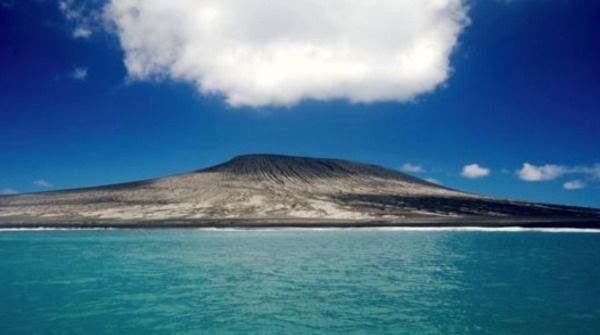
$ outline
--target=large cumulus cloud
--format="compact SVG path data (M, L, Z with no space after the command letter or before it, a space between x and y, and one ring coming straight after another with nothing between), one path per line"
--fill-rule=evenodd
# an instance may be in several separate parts
M285 1L251 0L111 0L105 9L105 16L113 23L125 53L125 62L130 78L136 80L160 80L166 78L194 83L202 93L221 94L233 106L291 105L303 99L347 99L353 102L369 102L386 100L405 101L436 88L447 79L451 71L449 57L466 22L466 9L462 0L304 0Z

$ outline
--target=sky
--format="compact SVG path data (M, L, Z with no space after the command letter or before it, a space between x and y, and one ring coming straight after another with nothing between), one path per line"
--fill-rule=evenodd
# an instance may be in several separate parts
M430 0L416 1L376 0L369 2L348 0L276 2L261 0L145 0L95 0L91 1L0 0L0 194L23 193L82 187L159 177L201 169L241 154L268 153L339 158L377 164L466 191L513 199L600 207L600 2L593 0Z

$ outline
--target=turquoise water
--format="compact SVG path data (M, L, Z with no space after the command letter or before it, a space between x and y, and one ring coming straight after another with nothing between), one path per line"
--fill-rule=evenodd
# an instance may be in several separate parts
M256 230L250 231L156 230L0 232L0 334L445 334L561 334L600 334L600 234L588 233L492 232L356 230Z

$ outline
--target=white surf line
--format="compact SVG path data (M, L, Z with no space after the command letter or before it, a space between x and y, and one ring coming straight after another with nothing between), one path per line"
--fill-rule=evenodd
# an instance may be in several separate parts
M59 227L54 228L52 227L24 227L22 228L0 228L0 232L17 232L26 231L24 232L31 231L98 231L111 230L115 230L115 228L109 227L91 227L87 228L75 227L71 228Z
M211 232L234 232L251 231L270 232L293 231L346 231L350 230L373 231L408 232L442 232L446 231L455 232L507 232L511 233L518 232L562 233L600 233L600 228L545 228L509 227L479 227L475 226L459 227L451 227L446 227L246 227L183 227L164 227L164 229L149 228L113 227L75 227L71 228L61 227L34 227L12 228L0 228L0 233L5 232L29 232L52 231L92 231L125 230L191 230Z
M223 228L217 227L196 227L191 229L201 231L230 232L251 231L270 232L293 231L344 231L351 230L374 231L414 232L432 232L445 231L468 232L507 232L511 233L518 232L562 233L600 233L600 228L544 228L508 227L496 227L492 228L482 227L476 227L471 227L250 227L246 228L240 227L227 227Z
M455 231L478 232L534 232L557 233L600 233L600 229L590 228L532 228L513 226L515 227L495 227L491 228L481 227L382 227L381 230L400 231Z

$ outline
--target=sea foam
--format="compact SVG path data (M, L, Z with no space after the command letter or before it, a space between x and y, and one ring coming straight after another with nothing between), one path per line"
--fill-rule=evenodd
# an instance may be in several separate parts
M379 231L402 232L443 232L447 231L464 232L530 232L553 233L600 233L600 229L586 228L549 228L511 227L481 227L475 226L457 227L246 227L228 227L224 228L218 227L192 227L188 228L172 227L164 227L164 229L175 230L189 229L198 231L231 232L254 231L269 232L294 231L346 231L350 230L355 231ZM75 227L71 228L61 227L24 227L22 228L0 228L0 233L5 232L18 232L63 231L94 231L117 230L155 230L155 228L133 228L129 227L125 228L109 227Z

